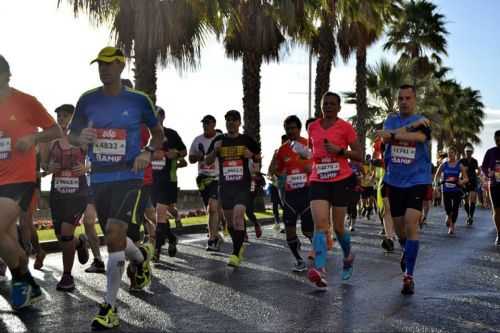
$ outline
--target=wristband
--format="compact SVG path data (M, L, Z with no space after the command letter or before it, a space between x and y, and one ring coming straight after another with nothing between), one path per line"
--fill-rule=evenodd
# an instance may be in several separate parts
M338 153L339 156L346 156L346 149L343 148L342 147Z

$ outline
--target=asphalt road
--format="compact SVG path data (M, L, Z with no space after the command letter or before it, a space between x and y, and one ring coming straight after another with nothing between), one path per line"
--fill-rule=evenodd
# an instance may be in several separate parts
M177 259L162 255L161 262L154 270L154 279L148 291L132 294L127 291L128 282L125 274L119 296L118 309L121 321L118 331L129 332L201 331L208 332L288 332L292 331L367 332L500 332L500 250L493 246L495 234L489 211L477 209L476 223L470 228L464 227L464 217L460 215L456 236L447 236L442 209L434 209L424 230L415 274L416 294L412 296L401 296L401 273L399 267L399 249L393 254L385 254L380 247L379 224L374 221L360 220L353 236L353 250L357 256L352 279L346 283L340 280L341 252L337 244L328 262L329 288L328 292L318 292L309 284L304 273L296 274L291 272L293 261L282 235L265 228L263 237L258 240L251 236L251 243L246 247L244 264L237 269L227 267L226 262L232 244L224 243L224 253L216 254L205 252L206 235L184 235ZM44 289L46 299L36 306L16 314L8 305L9 283L0 284L0 332L89 332L91 320L97 310L97 302L101 301L105 285L105 275L87 274L77 263L73 272L78 286L75 292L67 294L56 291L55 286L61 274L61 255L56 253L48 256L43 271L34 274ZM303 241L304 256L311 247Z

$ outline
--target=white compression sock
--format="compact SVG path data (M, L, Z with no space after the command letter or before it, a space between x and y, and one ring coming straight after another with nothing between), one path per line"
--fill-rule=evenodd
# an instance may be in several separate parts
M116 300L121 281L122 276L124 271L125 263L125 251L120 251L116 252L109 253L107 267L106 271L107 281L107 286L105 298L105 302L114 307Z

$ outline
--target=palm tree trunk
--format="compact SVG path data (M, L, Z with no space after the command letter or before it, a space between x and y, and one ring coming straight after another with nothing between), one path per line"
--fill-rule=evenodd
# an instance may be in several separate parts
M335 54L335 43L331 26L328 24L322 23L319 34L319 54L316 67L315 90L315 117L321 117L321 99L324 93L329 90L330 80L330 75Z
M367 133L366 125L368 112L367 95L367 70L366 66L367 58L367 51L365 46L359 46L356 51L356 98L357 116L356 127L359 140L361 144L363 157L365 156L366 150L366 131Z
M135 89L139 90L145 93L150 97L154 104L156 104L157 76L157 57L147 54L150 52L142 52L136 48L134 65Z
M243 56L243 72L242 79L244 96L243 97L243 105L244 133L252 137L260 144L260 88L262 57L256 53L250 52L246 52Z

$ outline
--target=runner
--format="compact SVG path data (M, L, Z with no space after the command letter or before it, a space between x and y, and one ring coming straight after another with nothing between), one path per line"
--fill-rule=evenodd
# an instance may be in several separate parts
M205 162L210 165L217 160L219 165L219 188L220 198L233 244L233 252L228 261L228 266L238 267L243 259L244 225L244 216L250 197L251 173L250 173L248 160L251 159L255 162L260 162L260 148L257 142L247 135L238 133L241 125L241 116L239 112L235 110L230 110L225 114L226 125L228 133L223 135L218 136L211 142Z
M362 161L362 153L352 125L337 117L341 107L340 95L327 91L323 96L321 105L323 117L311 123L308 128L309 136L309 144L312 148L313 158L313 166L310 181L310 189L311 207L314 225L313 247L315 251L314 265L309 269L308 277L318 288L323 289L327 287L326 272L327 242L327 233L330 222L330 210L333 206L333 218L334 228L344 256L342 274L342 279L347 280L352 276L354 256L351 252L351 241L349 232L344 229L346 210L349 203L350 192L354 188L356 180L348 163L348 159L355 161ZM351 150L347 150L349 146Z
M467 168L467 175L469 182L466 184L465 189L466 195L464 199L464 208L467 214L466 225L472 225L474 221L474 215L476 206L477 196L477 191L479 184L479 177L480 171L478 161L472 157L474 151L473 146L469 144L465 146L465 158L461 159L460 163Z
M428 184L432 184L432 174L429 150L430 132L429 121L420 115L415 114L416 100L416 89L410 85L404 85L400 87L398 99L399 109L399 114L390 115L385 121L383 130L376 133L383 138L386 148L385 158L386 164L386 172L384 179L389 198L391 213L403 252L401 267L404 271L402 294L414 294L413 274L419 247L419 224L422 208L422 203Z
M354 233L355 229L355 225L358 213L358 204L359 206L362 191L361 184L362 175L361 170L361 166L356 162L350 161L349 163L353 173L356 177L356 185L352 191L350 200L347 209L348 223L349 231Z
M442 183L443 189L442 189L445 208L447 216L446 226L448 227L448 234L451 235L455 233L455 224L457 220L461 200L463 196L462 187L468 182L467 171L466 167L461 162L457 160L457 152L455 147L448 147L448 160L441 164L436 172L435 178L435 182Z
M255 201L258 194L262 189L265 185L265 180L260 172L261 163L255 163L250 158L249 163L249 168L251 175L250 198L246 207L245 214L249 221L254 225L254 229L256 238L260 238L262 235L262 229L260 223L259 223L255 214ZM245 222L245 242L248 242L248 236Z
M16 222L22 212L26 212L32 199L33 193L36 186L36 163L35 144L52 141L62 135L60 128L42 105L35 98L9 86L11 74L9 65L4 57L0 55L0 256L9 268L13 277L11 283L11 305L16 310L30 305L42 298L42 291L33 278L28 268L28 257L18 241ZM38 132L38 128L42 128L42 132Z
M494 135L496 146L487 151L484 157L481 168L483 172L489 179L489 192L493 216L493 221L496 227L497 235L495 245L500 248L500 130L497 130Z
M361 191L362 207L363 207L361 215L365 217L370 220L371 215L375 205L375 193L374 189L375 183L375 169L372 164L371 156L367 153L365 160L362 165L361 172L361 185L362 193Z
M202 118L203 129L203 133L195 138L192 143L189 152L189 162L193 164L198 163L198 174L196 181L204 204L208 214L208 227L209 237L207 245L207 251L220 251L223 239L219 234L219 219L218 180L218 175L219 167L217 161L213 164L207 165L205 161L205 156L209 149L212 142L218 135L215 130L216 120L212 115L207 115Z
M175 218L176 223L176 227L180 227L180 217L176 205L178 195L177 180L177 175L178 161L187 155L186 147L182 140L176 131L172 129L163 127L165 116L165 112L161 107L157 107L158 121L163 130L166 141L164 142L161 150L155 152L152 163L153 167L153 181L152 200L156 210L157 218L156 216L157 225L156 236L155 257L158 258L160 254L161 248L167 238L169 243L168 255L173 258L177 252L177 238L170 227L170 223L168 219L169 214Z
M284 189L281 189L281 184L280 177L275 176L271 167L275 168L275 161L278 150L274 150L273 156L269 165L268 174L269 183L267 189L268 194L271 200L274 220L273 230L277 232L285 233L285 229L281 229L281 219L279 209L284 209L283 203L281 199L282 195ZM281 145L288 141L288 137L286 134L281 136Z
M76 240L74 236L75 229L86 208L87 194L87 186L85 160L86 152L81 148L73 147L69 144L66 134L67 128L75 109L73 105L65 104L55 110L58 124L63 130L63 137L46 144L40 145L41 161L42 168L52 175L50 194L50 204L52 220L56 236L62 247L63 274L57 286L57 290L64 291L72 291L75 287L74 279L71 273L74 261L75 251L77 251L80 264L85 264L89 258L86 235L80 234Z
M98 62L99 74L103 86L87 92L80 97L70 127L70 143L77 146L85 147L89 146L88 154L92 164L91 183L99 222L105 233L109 256L106 270L107 284L104 302L99 305L99 312L92 322L93 329L108 329L120 325L116 308L116 300L127 257L135 265L136 269L134 280L130 284L142 288L149 284L151 280L150 261L154 250L148 245L137 247L127 235L128 225L137 223L137 204L140 199L142 185L144 176L143 171L150 162L152 150L161 148L164 139L162 129L155 116L155 110L149 98L142 93L122 86L120 77L125 65L125 58L122 51L113 47L106 47L99 52L98 57L91 63ZM145 151L140 151L140 124L145 124L152 132L151 145Z
M284 127L288 137L287 141L281 145L276 154L276 159L271 171L276 177L284 176L286 180L283 196L284 211L283 216L287 243L296 261L293 271L298 272L306 271L307 267L300 253L301 244L296 231L297 218L301 220L301 228L303 235L311 241L313 236L314 226L311 213L309 196L309 176L312 170L311 152L308 146L307 139L300 136L302 124L297 116L292 115L286 118L284 122Z

